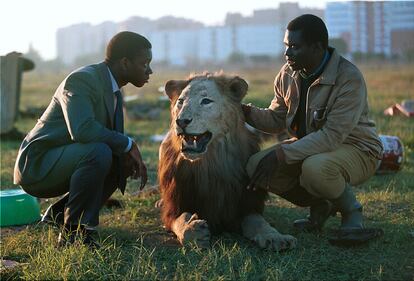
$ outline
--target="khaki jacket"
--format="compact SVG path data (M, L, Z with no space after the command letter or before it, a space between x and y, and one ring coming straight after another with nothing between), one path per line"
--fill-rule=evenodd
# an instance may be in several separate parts
M366 85L363 77L358 68L337 53L334 49L330 48L331 57L322 73L309 88L307 95L306 110L306 136L290 144L283 144L282 147L289 165L303 160L309 156L325 152L333 151L338 148L341 143L350 144L368 153L377 159L381 159L383 147L375 129L375 123L368 119L368 106ZM300 74L296 71L292 71L286 63L276 77L274 84L275 95L269 107L265 109L252 106L251 112L246 121L254 127L265 132L274 133L287 129L290 135L296 136L296 132L292 127L292 123L299 105L300 83Z

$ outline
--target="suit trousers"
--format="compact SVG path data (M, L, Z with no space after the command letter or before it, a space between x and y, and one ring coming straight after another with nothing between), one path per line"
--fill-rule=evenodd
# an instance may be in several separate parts
M28 193L34 196L42 198L50 198L66 194L57 204L61 204L65 201L64 216L64 220L65 224L75 225L79 223L86 226L93 227L99 225L99 210L106 201L117 188L117 176L116 168L112 163L113 156L112 151L109 146L103 143L73 143L75 144L66 145L62 154L58 161L44 179L32 185L23 185L22 188Z
M311 194L318 198L331 199L336 199L343 193L346 183L353 185L357 185L362 183L371 177L375 172L380 161L367 152L363 151L352 145L342 144L334 151L317 154L307 157L304 161L293 164L281 164L271 176L269 186L261 186L276 194L282 194L298 186L302 186ZM263 157L269 153L275 153L276 144L251 156L248 162L246 169L251 178L258 164ZM260 179L258 185L260 186Z

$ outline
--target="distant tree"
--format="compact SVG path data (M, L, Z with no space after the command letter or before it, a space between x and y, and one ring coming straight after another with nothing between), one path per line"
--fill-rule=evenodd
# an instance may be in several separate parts
M92 54L87 54L81 55L77 57L76 58L72 64L72 66L70 67L74 68L95 63L102 61L104 58L102 54L100 53L90 53Z
M69 70L62 61L58 58L50 60L48 60L43 62L42 66L42 70L43 70L46 72L51 72L56 73Z
M44 61L39 52L35 49L34 48L32 44L31 45L30 43L28 52L24 54L24 58L25 57L31 60L35 63L37 69Z
M348 51L348 46L345 40L341 38L331 38L333 39L329 39L329 44L330 46L335 48L340 54L346 54L350 51Z
M357 51L359 52L354 52L352 53L352 57L354 61L362 61L366 59L365 55L364 54L364 53Z
M254 55L250 56L250 58L253 63L266 63L271 62L274 58L272 56L268 55Z
M95 63L99 62L104 60L105 56L105 45L102 45L99 49L99 51L93 53L83 54L75 58L74 62L72 63L72 67L78 67Z
M377 53L369 52L365 53L359 52L353 52L352 55L353 60L359 62L380 62L386 60L388 59L384 53Z
M238 64L236 63L241 63L245 62L246 57L245 56L245 55L239 52L234 52L230 54L227 60L228 60L229 63L233 63Z
M410 48L412 49L408 49L404 51L403 55L403 59L407 62L414 62L414 48Z
M28 52L23 55L25 57L31 60L35 63L35 71L38 72L47 72L45 73L51 72L55 73L66 70L66 68L62 61L58 58L50 60L44 60L41 56L39 52L31 45L30 44Z

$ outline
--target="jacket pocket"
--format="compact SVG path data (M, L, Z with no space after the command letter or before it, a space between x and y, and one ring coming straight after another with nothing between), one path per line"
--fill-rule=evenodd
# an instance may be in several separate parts
M318 107L316 108L311 108L311 116L312 120L311 124L314 129L317 130L321 129L322 128L326 121L327 107Z

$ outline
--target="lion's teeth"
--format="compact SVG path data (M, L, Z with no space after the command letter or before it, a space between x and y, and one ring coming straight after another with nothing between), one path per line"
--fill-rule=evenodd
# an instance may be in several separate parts
M190 138L185 138L185 141L184 139L185 146L189 147L190 148L196 148L197 146L197 142L194 138L188 137Z

